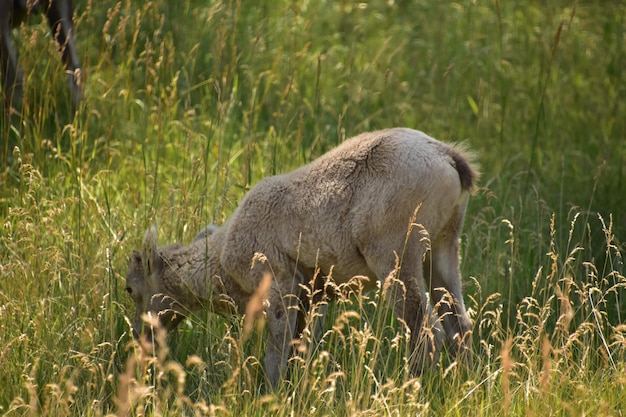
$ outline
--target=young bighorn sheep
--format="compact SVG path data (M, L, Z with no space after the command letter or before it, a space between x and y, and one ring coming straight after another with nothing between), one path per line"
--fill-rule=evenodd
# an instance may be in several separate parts
M5 107L11 109L21 101L22 96L23 74L18 65L16 52L11 37L11 28L26 20L32 14L42 11L46 14L53 36L59 46L68 76L73 108L77 109L82 93L80 78L80 65L73 38L74 34L72 14L73 10L72 0L0 0L0 67L5 99Z
M241 313L266 274L272 277L265 310L268 330L268 341L264 364L269 383L275 386L284 375L296 327L298 306L306 303L300 286L309 284L316 271L337 283L344 283L356 276L368 276L370 289L379 279L396 314L410 328L415 370L420 372L424 356L437 360L442 327L456 352L469 361L469 333L472 326L464 305L459 272L459 241L469 196L475 184L477 172L473 166L473 155L461 146L447 145L418 131L405 128L394 128L356 136L309 164L289 173L264 179L249 191L225 225L204 230L189 246L174 245L158 247L155 226L146 232L143 251L132 253L126 288L137 304L136 330L142 329L142 312L156 313L166 330L173 329L186 313L207 305L216 312L234 313L236 307ZM265 255L265 263L258 260L258 253ZM434 304L429 305L427 289Z

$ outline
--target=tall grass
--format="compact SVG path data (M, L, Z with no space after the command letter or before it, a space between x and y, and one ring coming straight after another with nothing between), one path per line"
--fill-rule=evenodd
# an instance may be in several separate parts
M622 242L626 233L626 150L624 61L626 8L619 2L464 2L408 1L362 3L319 1L254 5L239 1L127 1L78 3L76 13L77 42L86 78L84 103L75 116L71 114L63 69L43 18L13 31L27 79L22 114L0 125L0 410L5 415L470 415L621 415L625 408L626 305ZM471 200L462 242L466 301L473 319L473 367L465 370L444 354L438 367L417 378L408 371L407 333L383 305L379 292L347 294L331 304L319 345L305 337L290 364L289 378L275 393L266 389L260 362L265 349L261 329L244 339L242 317L222 318L206 312L189 317L152 356L130 338L128 318L135 312L123 289L127 255L140 244L145 227L157 221L162 240L187 242L207 223L223 223L249 188L264 176L292 170L360 131L400 125L415 127L445 141L467 141L479 154L483 173L480 192Z

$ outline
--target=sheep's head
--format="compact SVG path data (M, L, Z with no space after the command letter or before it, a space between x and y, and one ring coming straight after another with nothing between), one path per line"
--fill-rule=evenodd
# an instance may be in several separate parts
M142 333L146 335L148 340L152 340L152 327L150 323L144 320L144 314L148 313L158 320L159 325L167 331L171 330L184 318L182 306L177 301L174 294L168 288L167 282L175 272L168 267L167 261L164 257L166 250L176 248L171 246L159 249L157 245L157 232L155 226L151 226L146 233L142 252L134 251L129 259L129 267L126 279L126 290L135 302L136 306L136 314L133 323L133 335L138 338Z

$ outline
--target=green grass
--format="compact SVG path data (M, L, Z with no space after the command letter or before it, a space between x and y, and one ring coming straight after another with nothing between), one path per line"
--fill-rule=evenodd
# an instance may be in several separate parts
M86 76L84 105L73 119L61 64L43 18L13 31L27 82L22 114L0 124L0 413L7 415L261 415L622 415L626 407L626 283L622 260L626 235L626 69L626 7L619 1L484 2L394 1L354 3L345 1L273 2L261 7L235 1L187 1L79 2L76 12L77 43ZM158 222L161 242L187 242L207 223L223 223L250 186L265 176L295 169L358 132L394 126L412 126L444 141L465 141L478 152L483 172L479 192L470 202L462 244L466 302L474 319L474 367L462 370L444 354L440 366L417 379L408 372L405 334L374 292L332 303L326 331L318 347L305 342L290 367L290 378L274 395L265 390L260 362L265 346L259 332L243 341L241 317L223 318L205 312L189 318L168 340L168 349L148 357L130 340L128 319L135 310L123 289L127 258L151 223Z

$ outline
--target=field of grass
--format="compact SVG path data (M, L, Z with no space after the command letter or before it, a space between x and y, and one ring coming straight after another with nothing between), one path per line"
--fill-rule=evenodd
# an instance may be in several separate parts
M42 17L13 31L26 79L23 112L0 126L0 415L146 415L289 416L522 415L623 416L626 409L626 284L623 259L626 235L626 7L622 1L438 1L434 0L257 2L229 1L82 1L76 5L77 43L86 79L84 104L73 118L61 63ZM223 223L249 188L265 176L293 170L358 132L394 126L415 127L443 141L464 141L478 153L482 169L481 188L471 200L462 241L462 266L466 302L474 322L472 369L461 368L445 353L438 367L416 378L407 370L407 335L389 312L381 308L378 292L345 297L332 304L320 346L303 341L290 365L290 378L275 393L266 388L260 363L265 348L260 331L244 339L241 317L225 318L204 312L188 318L168 339L167 347L147 356L129 336L134 307L123 287L129 253L140 247L145 229L156 222L162 242L189 242L206 223Z

